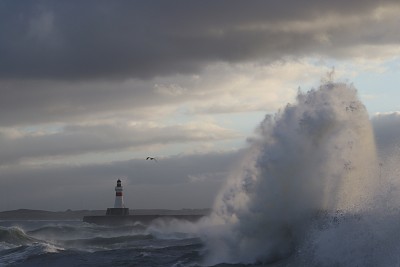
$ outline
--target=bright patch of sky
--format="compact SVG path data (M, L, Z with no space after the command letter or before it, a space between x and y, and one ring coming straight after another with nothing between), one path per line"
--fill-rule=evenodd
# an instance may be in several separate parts
M359 91L361 100L366 106L371 116L377 113L383 113L396 111L400 110L400 90L399 86L400 82L400 57L383 63L381 66L382 70L378 72L376 71L363 71L356 74L351 80Z

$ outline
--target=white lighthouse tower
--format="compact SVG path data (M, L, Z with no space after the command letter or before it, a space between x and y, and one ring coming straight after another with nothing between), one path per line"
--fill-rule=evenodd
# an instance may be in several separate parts
M116 195L115 196L115 201L114 208L125 208L123 198L123 188L121 184L121 180L118 179L117 182L117 186L115 188Z
M114 208L108 208L106 214L106 215L117 216L125 215L129 215L129 209L125 207L123 197L123 188L121 184L121 180L119 178L117 181L117 185L115 188L115 197Z

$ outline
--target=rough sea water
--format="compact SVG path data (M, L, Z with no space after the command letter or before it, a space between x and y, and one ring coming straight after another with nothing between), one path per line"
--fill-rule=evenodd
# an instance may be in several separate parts
M139 224L116 227L101 226L75 221L2 221L0 225L0 266L106 266L191 266L200 261L200 254L203 246L199 238L189 233L167 231L167 225L175 221L169 221L165 222L161 221L156 222L151 226L144 226Z
M356 89L346 83L328 83L306 93L299 92L295 103L289 104L274 115L268 115L260 124L254 136L249 139L249 145L243 159L231 173L216 200L211 215L197 223L159 220L148 226L134 225L119 227L104 227L74 221L66 222L0 222L0 266L241 266L400 266L400 197L398 175L398 158L395 153L382 152L376 144L370 120L364 105L359 101Z

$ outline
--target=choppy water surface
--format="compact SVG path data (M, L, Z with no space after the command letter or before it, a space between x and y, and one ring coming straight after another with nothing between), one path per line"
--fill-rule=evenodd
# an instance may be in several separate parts
M171 232L163 233L155 226L146 227L139 225L116 227L100 226L74 221L2 221L0 229L0 266L126 266L195 266L199 262L201 254L204 249L200 239L188 233Z

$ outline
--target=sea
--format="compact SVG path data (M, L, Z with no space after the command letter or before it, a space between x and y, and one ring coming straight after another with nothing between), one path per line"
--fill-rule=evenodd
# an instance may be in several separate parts
M103 226L85 223L81 221L28 221L0 221L0 266L93 266L177 266L200 266L204 250L204 246L200 238L190 233L178 232L163 232L155 225L147 225L137 224L121 226Z
M228 260L221 250L223 245L215 247L199 229L203 229L205 222L193 223L174 220L167 221L159 220L149 225L136 224L120 226L104 226L86 223L77 220L61 221L52 220L46 221L29 220L19 221L0 221L0 266L38 267L47 266L67 267L74 266L103 266L180 267L212 266L217 267L256 267L339 266L400 266L400 210L398 209L392 216L372 214L350 214L340 211L330 214L323 213L310 220L308 225L294 226L287 225L286 232L276 231L271 239L263 239L262 248L266 257L250 262L246 256L254 255L247 249L238 260ZM263 236L265 232L270 233L271 229L265 226L260 229L249 229ZM290 246L290 252L284 249L283 242ZM272 246L271 240L281 240ZM255 247L253 251L260 251ZM292 229L299 232L290 232Z

